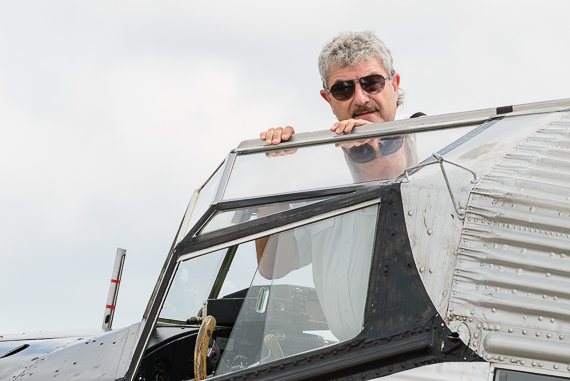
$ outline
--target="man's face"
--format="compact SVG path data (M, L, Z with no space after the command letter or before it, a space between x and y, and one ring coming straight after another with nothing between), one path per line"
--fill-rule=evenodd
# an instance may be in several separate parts
M367 120L373 123L377 123L394 120L396 115L397 102L400 79L399 74L395 73L391 80L387 80L384 88L379 94L371 94L364 91L357 80L355 83L355 91L353 96L349 99L345 101L338 101L327 92L321 89L321 96L330 104L332 109L339 121L350 119L362 119ZM329 89L336 83L340 81L349 81L376 74L387 78L389 74L377 58L372 59L362 61L353 66L347 66L343 68L335 66L330 69L327 86Z

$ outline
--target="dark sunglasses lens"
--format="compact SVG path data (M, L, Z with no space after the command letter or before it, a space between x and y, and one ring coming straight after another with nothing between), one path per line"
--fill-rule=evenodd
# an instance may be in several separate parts
M387 156L392 154L398 151L402 146L403 142L403 137L401 136L397 136L399 137L392 137L383 139L379 141L379 146L381 155L383 156Z
M385 80L383 76L379 75L373 75L365 77L360 79L360 83L363 90L369 93L373 94L377 94L381 92L384 88L385 84Z
M338 101L345 101L351 98L354 93L354 83L351 81L344 81L342 82L338 82L333 85L330 90L331 95Z
M353 161L360 164L369 162L376 158L376 153L374 149L371 145L367 144L363 144L359 146L355 146L351 147L348 151L348 155L351 159Z

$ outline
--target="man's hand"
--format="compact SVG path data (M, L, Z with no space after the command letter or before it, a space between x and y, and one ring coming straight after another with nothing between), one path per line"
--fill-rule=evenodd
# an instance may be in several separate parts
M340 121L335 123L330 129L331 131L336 133L337 134L348 133L352 131L355 126L358 126L368 124L373 124L370 121L362 119L348 119L346 120Z
M280 127L276 128L272 128L267 131L260 134L260 139L266 141L266 145L274 145L278 144L282 141L288 140L295 132L292 126L288 126L284 128Z

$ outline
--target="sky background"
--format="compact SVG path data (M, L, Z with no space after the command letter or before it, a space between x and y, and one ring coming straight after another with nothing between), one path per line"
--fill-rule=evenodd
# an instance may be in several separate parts
M321 97L317 60L322 45L343 30L373 30L390 46L407 100L399 113L404 117L418 111L433 115L509 105L570 98L570 42L570 1L286 1L81 1L71 0L47 1L8 0L0 4L0 334L101 327L117 246L128 250L113 327L118 328L139 322L193 191L202 184L233 147L271 127L293 125L298 133L328 129L336 119Z

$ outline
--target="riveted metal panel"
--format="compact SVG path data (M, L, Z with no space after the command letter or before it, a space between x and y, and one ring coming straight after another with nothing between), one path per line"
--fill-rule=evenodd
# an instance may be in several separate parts
M426 288L441 316L447 316L448 312L451 284L456 264L458 250L464 222L459 218L453 206L441 169L437 164L422 168L413 175L410 182L402 184L402 195L404 203L405 216L415 261ZM562 117L563 113L551 113L549 114L523 115L486 123L474 130L465 138L440 152L444 157L474 170L480 178L491 171L497 162L502 161L505 155L512 151L530 135ZM472 176L467 170L446 164L445 168L450 182L451 190L461 207L466 207L469 196L474 186L471 182Z
M117 375L117 371L124 373L125 364L123 365L125 350L129 353L136 338L135 334L138 330L138 323L134 326L112 331L108 331L103 335L92 337L74 338L54 350L39 355L27 365L25 369L12 380L44 380L56 378L61 379L94 380L115 380L124 374ZM27 351L23 350L22 355Z
M453 279L448 315L448 319L461 321L467 326L471 336L469 346L489 361L541 370L550 370L566 376L570 375L570 115L562 112L558 119L539 129L506 155L482 180L474 189L470 196Z
M443 363L433 364L405 371L379 378L375 378L374 381L488 381L492 380L492 371L491 364L487 362L479 362L461 363L447 362Z

